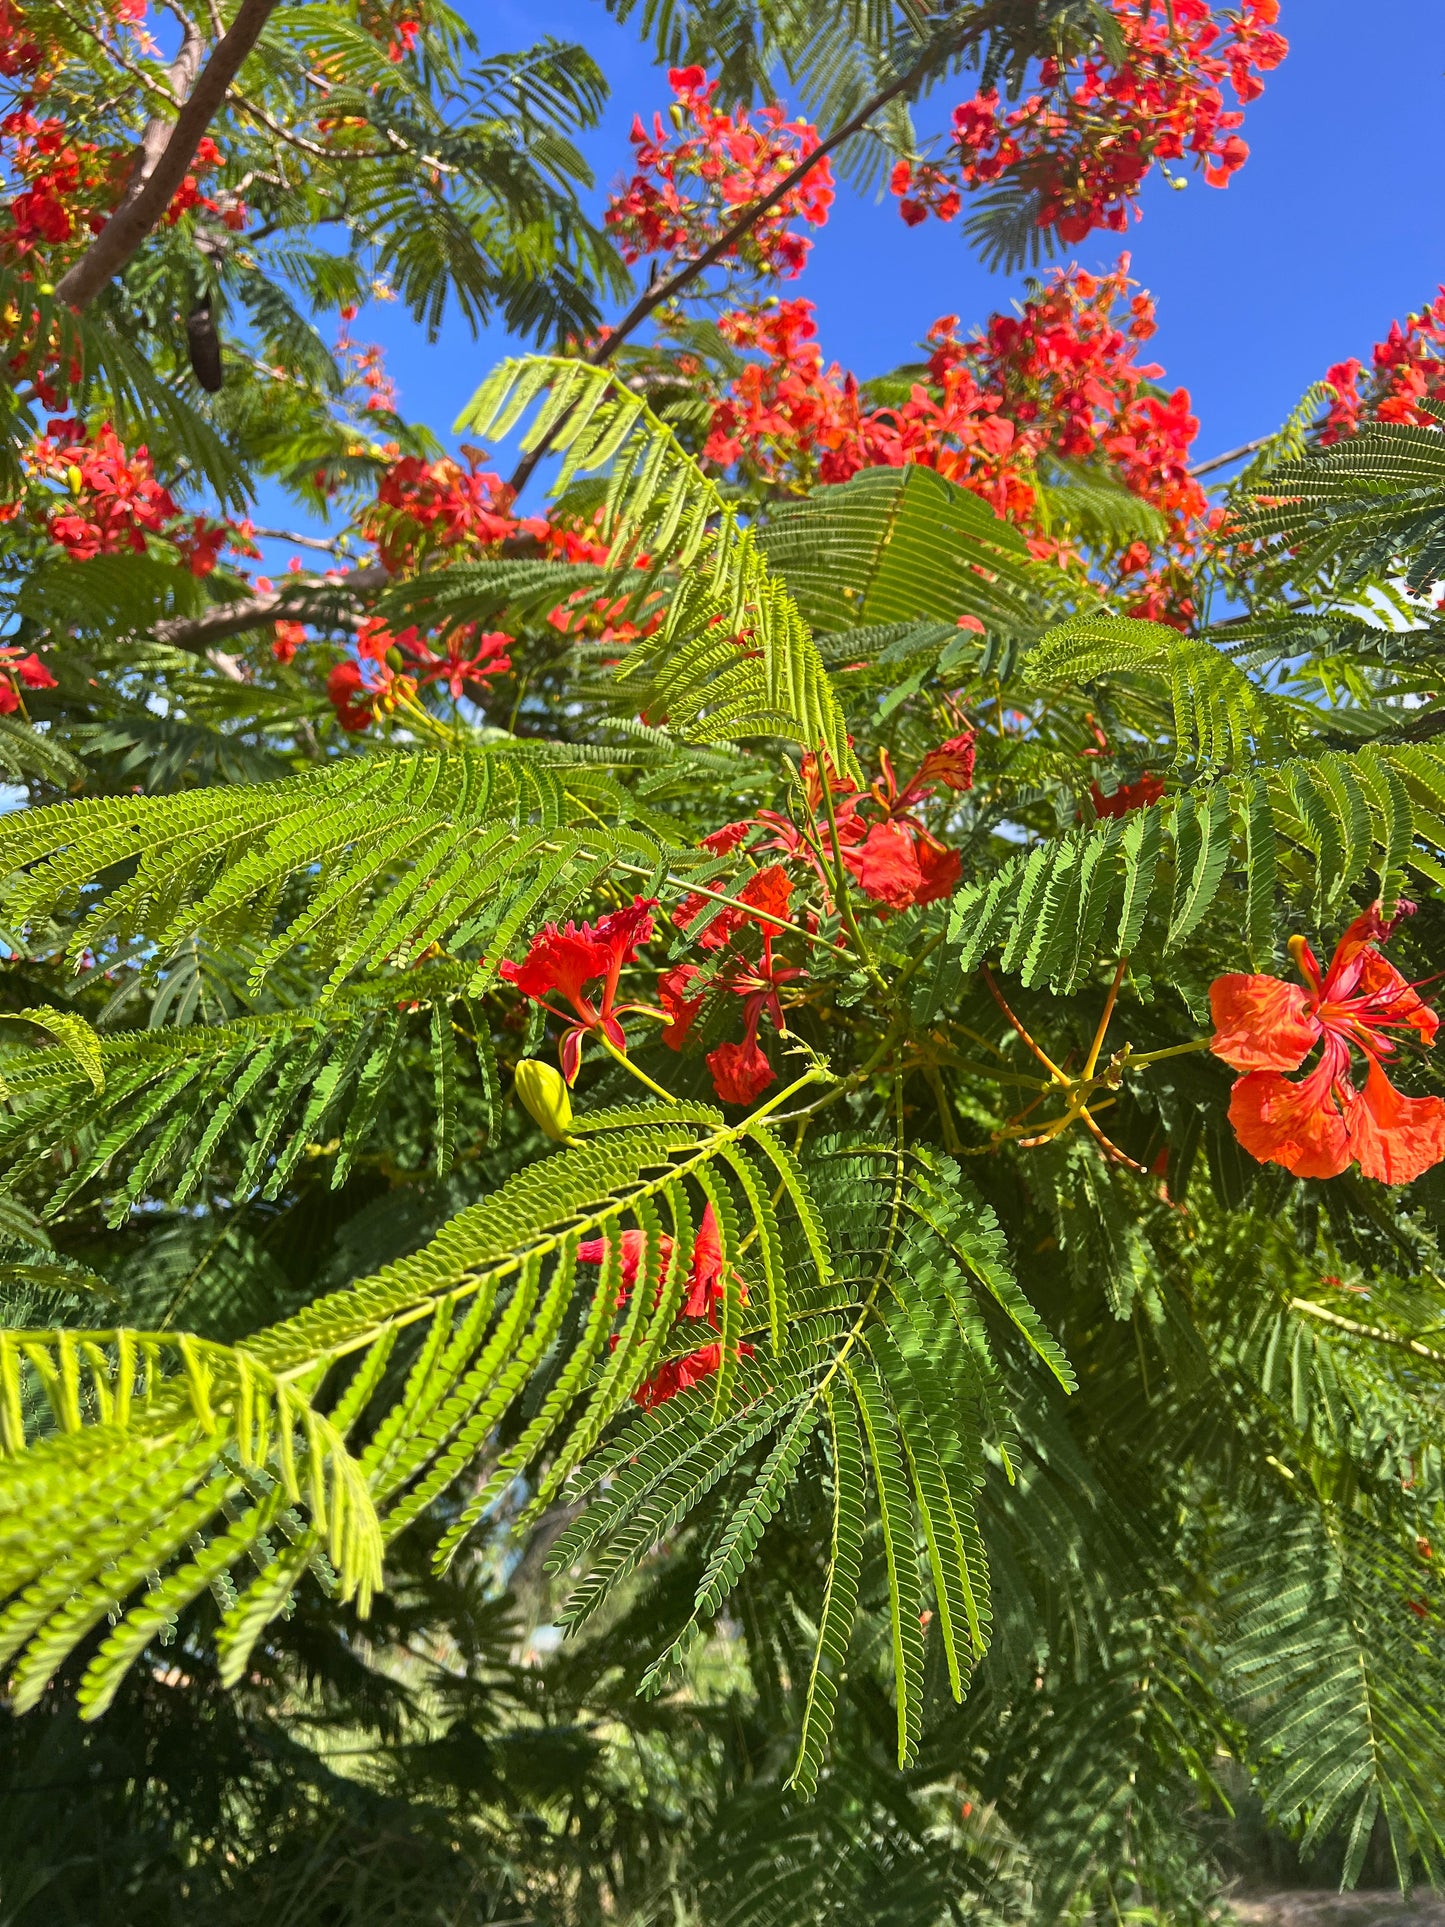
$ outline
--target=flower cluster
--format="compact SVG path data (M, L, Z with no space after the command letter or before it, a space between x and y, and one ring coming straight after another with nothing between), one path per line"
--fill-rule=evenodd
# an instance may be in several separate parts
M694 1244L679 1318L708 1323L718 1329L718 1313L726 1291L721 1240L713 1207L706 1205ZM720 1370L722 1346L715 1342L665 1362L632 1393L632 1399L644 1409L651 1409ZM628 1229L620 1235L621 1281L618 1304L625 1305L636 1287L646 1244L642 1232ZM599 1237L579 1243L577 1261L589 1265L602 1265L607 1255L607 1243ZM675 1247L673 1239L663 1233L656 1242L663 1275L658 1282L655 1303L661 1299L666 1273L673 1261ZM739 1301L747 1303L747 1289L740 1278L736 1279ZM745 1343L738 1345L738 1356L751 1356L754 1348Z
M1067 563L1071 556L1047 530L1037 481L1040 459L1049 455L1109 466L1127 488L1163 512L1171 535L1162 559L1143 543L1128 543L1112 563L1130 613L1183 624L1192 617L1187 566L1210 522L1207 496L1187 470L1198 425L1187 390L1159 391L1162 368L1139 360L1139 347L1155 333L1154 304L1129 280L1127 255L1107 277L1058 269L1010 315L997 314L973 338L959 339L957 317L944 317L928 332L928 380L916 383L905 402L872 406L853 377L823 363L810 302L795 299L722 316L720 326L730 342L756 355L715 405L706 456L721 466L743 465L771 483L840 482L867 466L924 463L975 493L1030 534L1036 551Z
M53 115L38 118L28 98L0 119L0 169L18 187L5 204L0 229L0 257L20 261L40 250L61 249L101 231L124 186L132 160L125 150L70 136L63 120ZM198 208L216 216L235 231L244 228L248 211L237 195L211 195L202 190L201 178L223 164L223 155L209 135L200 140L193 163L166 211L165 224L174 225L183 215Z
M41 44L26 32L23 12L9 0L0 0L0 78L14 79L33 74L40 68L44 57Z
M672 917L706 959L705 964L683 963L662 973L657 992L668 1022L663 1042L681 1051L709 998L718 993L742 1000L742 1037L717 1044L705 1057L718 1098L728 1104L752 1104L777 1077L758 1037L765 1016L779 1035L786 1032L784 999L804 971L778 953L778 941L797 930L816 931L817 917L810 912L796 923L789 864L811 874L826 909L832 909L836 879L834 848L844 871L882 912L899 911L950 896L960 881L961 860L920 821L917 812L941 787L957 793L972 786L975 751L974 734L966 730L929 751L908 783L900 787L885 750L881 777L866 790L813 755L805 758L802 774L811 821L805 828L777 810L761 809L753 818L725 825L702 841L715 856L742 849L750 856L782 857L753 873L738 894L719 911L713 895L696 892L681 900Z
M102 554L144 551L152 538L171 544L194 576L204 576L214 568L222 548L237 535L230 523L184 514L167 488L156 478L146 445L129 452L108 423L89 433L74 419L49 421L46 434L27 451L26 466L36 485L26 505L50 539L75 560L87 560ZM11 518L21 512L21 502L6 505Z
M1404 323L1393 321L1385 339L1373 347L1371 369L1362 392L1363 364L1354 357L1330 367L1326 376L1338 394L1321 429L1320 442L1326 446L1355 433L1364 419L1424 426L1435 425L1420 404L1445 402L1445 289L1443 285L1436 298L1418 313L1408 315Z
M393 632L383 620L369 617L358 626L356 659L348 657L335 664L328 675L327 692L341 727L350 734L366 731L377 718L414 699L418 688L434 683L446 688L455 702L470 688L475 693L485 688L489 680L511 669L511 638L503 632L480 632L473 623L451 628L435 648L414 626ZM278 623L273 651L279 660L289 661L305 632L298 623Z
M719 1044L706 1057L717 1095L727 1104L752 1104L777 1076L757 1039L764 1013L780 1034L787 1029L779 992L803 973L775 955L774 942L780 931L788 929L792 884L783 868L775 864L753 874L733 902L711 918L693 940L704 953L720 953L709 976L690 962L673 968L659 978L659 998L668 1023L663 1039L673 1050L681 1050L713 985L743 1000L743 1039ZM697 894L685 898L674 912L674 923L687 931L711 901ZM755 957L737 941L745 931L755 932L761 951Z
M1445 1099L1407 1097L1394 1088L1382 1065L1399 1051L1392 1031L1418 1046L1431 1046L1440 1024L1436 1014L1377 948L1395 928L1372 909L1348 925L1325 973L1304 937L1292 938L1289 947L1304 987L1261 975L1226 974L1211 985L1214 1053L1242 1074L1233 1086L1229 1115L1240 1142L1257 1160L1279 1164L1298 1177L1332 1178L1356 1163L1363 1175L1390 1184L1407 1184L1445 1158ZM1352 1050L1362 1054L1366 1068L1363 1090L1351 1080ZM1284 1074L1299 1069L1318 1045L1320 1053L1316 1066L1297 1081Z
M632 179L612 196L604 216L628 262L655 255L694 256L715 242L741 210L779 186L818 146L817 130L805 120L788 120L777 102L753 112L724 113L713 104L717 86L699 66L669 70L668 80L676 97L669 129L657 114L650 131L637 116L631 130L635 170ZM832 174L826 158L815 164L722 259L757 275L786 279L800 274L812 245L792 224L824 225L833 197Z
M1282 62L1288 45L1276 31L1278 0L1249 0L1227 13L1203 0L1174 0L1171 6L1140 6L1137 0L1111 0L1119 55L1112 60L1093 53L1073 61L1046 59L1039 68L1037 89L1012 109L1005 109L996 90L982 93L955 109L949 164L899 162L891 183L906 222L954 218L962 204L960 188L991 184L1010 177L1034 192L1036 223L1072 245L1099 228L1123 231L1150 166L1193 158L1211 186L1224 187L1250 152L1238 132L1244 115L1224 104L1227 84L1242 107L1264 91L1261 76Z
M515 534L522 525L510 516L508 493L497 474L481 470L482 450L464 449L465 467L449 457L430 464L417 456L402 456L390 466L380 481L375 501L362 516L362 532L376 543L381 561L393 575L418 568L438 552L462 546L487 548Z

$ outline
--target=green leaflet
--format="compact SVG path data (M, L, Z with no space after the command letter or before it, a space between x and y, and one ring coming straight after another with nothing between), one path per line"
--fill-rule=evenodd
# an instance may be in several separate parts
M856 1612L863 1551L865 1482L863 1442L852 1400L830 1394L826 1396L833 1474L833 1512L828 1573L804 1705L797 1756L789 1783L806 1798L813 1797L832 1726Z
M614 674L617 682L631 684L622 701L704 743L782 735L810 750L822 743L840 769L850 763L845 721L810 631L759 544L668 428L612 370L561 358L531 357L502 363L477 393L458 423L485 437L505 434L538 404L521 444L527 450L546 441L564 456L557 492L584 475L606 473L605 527L613 545L610 563L625 563L641 549L665 556L680 578L657 636L638 638ZM713 627L718 620L751 645L742 651ZM630 594L638 587L636 571L620 585Z
M302 1569L290 1554L237 1597L227 1575L241 1558L271 1560L267 1530L277 1522L314 1556L324 1550L361 1610L381 1577L379 1499L394 1500L385 1530L392 1534L462 1473L554 1343L569 1300L580 1241L589 1230L604 1238L589 1308L533 1421L497 1475L504 1483L555 1439L560 1442L537 1493L542 1504L599 1442L607 1423L663 1351L687 1280L696 1219L684 1187L695 1181L724 1226L724 1261L735 1270L738 1240L732 1190L744 1148L761 1125L663 1120L653 1106L645 1123L603 1132L534 1165L453 1221L422 1251L232 1348L180 1334L121 1331L0 1332L0 1408L8 1457L0 1463L0 1582L10 1597L0 1629L19 1659L16 1677L28 1703L87 1630L108 1613L117 1623L86 1680L86 1717L108 1705L126 1668L181 1606L209 1587L228 1600L222 1649L228 1674L244 1663L245 1644L284 1605ZM344 1443L382 1389L399 1342L409 1351L407 1376L357 1459ZM20 1373L35 1373L59 1434L28 1443ZM623 1294L620 1227L625 1214L640 1224L645 1245L633 1290ZM445 1558L498 1489L496 1478L442 1542ZM724 1336L735 1349L741 1332L742 1293L735 1283ZM800 1434L770 1489L783 1490L807 1439ZM740 1521L734 1541L745 1558L768 1509L759 1501L756 1532ZM671 1221L672 1259L665 1266L659 1201ZM327 1033L317 1030L297 1062L308 1066ZM747 1403L761 1390L750 1368L738 1389ZM312 1094L309 1115L324 1115L332 1094ZM160 1571L158 1585L133 1598L142 1575ZM192 1058L171 1074L196 1077L203 1061ZM610 1348L621 1296L629 1300ZM362 1056L354 1035L347 1061Z
M846 1361L841 1368L858 1408L879 1506L887 1572L897 1705L898 1763L907 1766L915 1755L921 1731L923 1655L914 1517L895 1419L871 1360Z

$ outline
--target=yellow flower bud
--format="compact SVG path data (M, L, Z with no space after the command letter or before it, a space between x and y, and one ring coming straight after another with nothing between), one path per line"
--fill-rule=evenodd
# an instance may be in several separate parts
M558 1143L570 1142L570 1127L573 1114L569 1090L562 1076L553 1066L538 1059L524 1059L515 1067L514 1090L519 1100L549 1138Z

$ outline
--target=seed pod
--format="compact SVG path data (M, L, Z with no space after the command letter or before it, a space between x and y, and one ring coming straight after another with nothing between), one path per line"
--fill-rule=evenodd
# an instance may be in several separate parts
M221 343L213 318L210 300L208 295L190 312L186 324L190 364L200 386L209 393L220 392L223 382L223 364Z

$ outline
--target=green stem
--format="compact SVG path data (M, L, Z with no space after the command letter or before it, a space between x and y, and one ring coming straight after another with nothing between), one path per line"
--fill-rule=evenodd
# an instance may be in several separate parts
M599 1035L599 1040L611 1058L641 1083L666 1102L674 1104L678 1102L676 1096L657 1083L636 1065L625 1053L618 1050L607 1037Z
M1210 1048L1211 1039L1206 1038L1136 1056L1131 1054L1126 1060L1124 1068L1131 1069L1189 1053L1196 1053Z

